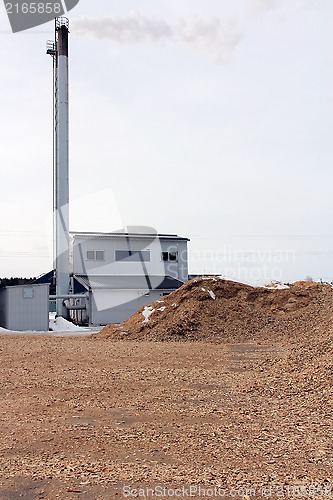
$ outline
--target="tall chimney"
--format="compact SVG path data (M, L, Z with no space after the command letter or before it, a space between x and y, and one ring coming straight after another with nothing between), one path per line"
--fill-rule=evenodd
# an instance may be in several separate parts
M56 311L58 316L68 317L68 311L64 305L62 296L69 295L69 283L70 279L69 264L69 89L68 66L68 51L69 23L68 19L63 17L55 19L55 42L47 43L47 53L52 55L54 63L54 152L53 179L53 196L54 226L53 230L54 240L54 267L56 271L56 293L58 297L56 303Z

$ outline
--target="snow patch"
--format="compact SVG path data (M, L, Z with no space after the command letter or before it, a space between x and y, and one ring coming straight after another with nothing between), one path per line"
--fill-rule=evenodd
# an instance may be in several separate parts
M145 306L144 311L143 309L142 313L145 319L141 322L143 323L147 323L149 320L150 315L156 310L151 307L152 306Z
M264 288L269 289L289 289L289 286L281 283L281 282L276 281L272 281L272 282L266 285L264 285Z
M211 298L215 300L216 297L213 291L209 290L207 290L207 291L211 297ZM205 288L201 288L201 290L205 292L206 290Z
M163 306L157 309L158 311L162 311L163 312L166 308L166 306Z
M18 332L11 330L10 330L0 327L0 332L3 333L18 333Z
M49 324L49 329L55 332L72 331L79 331L86 330L86 328L83 328L73 324L62 317L58 317L54 319L50 319Z
M9 330L4 328L0 328L0 334L12 334L26 336L50 336L54 337L71 336L86 336L100 331L103 327L79 327L68 321L62 317L55 317L57 313L49 313L49 331L30 331L32 330L17 331Z

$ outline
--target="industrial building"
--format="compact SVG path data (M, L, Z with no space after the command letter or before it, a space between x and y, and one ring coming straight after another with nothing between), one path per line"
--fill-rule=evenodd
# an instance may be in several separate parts
M69 309L71 318L78 324L102 325L113 322L118 323L126 319L140 307L158 299L180 287L188 278L187 239L176 235L129 233L115 233L71 233L70 263L71 273L71 291L76 298L65 301L65 305ZM85 299L78 297L81 292L86 295ZM83 309L79 309L80 304L87 306Z
M62 305L66 311L65 317L68 317L77 324L84 325L88 324L94 326L121 322L128 318L139 308L150 303L175 290L188 280L188 254L187 245L188 239L177 235L157 234L152 231L148 233L131 232L95 233L70 233L69 261L70 265L69 294L61 297ZM51 284L51 290L55 290L56 271L40 276L35 283L47 283ZM51 295L50 298L59 298L59 295Z
M109 233L69 233L69 226L69 72L69 22L67 18L55 18L55 40L47 42L47 54L53 58L53 197L54 222L53 227L54 249L54 269L35 280L34 301L24 296L25 288L21 291L3 293L3 310L9 303L7 297L14 295L21 304L22 311L29 305L28 315L38 314L40 304L44 304L40 313L41 321L39 327L44 324L49 308L47 303L41 299L37 301L38 293L50 289L49 299L54 301L57 316L73 320L76 324L103 325L110 323L118 323L128 318L140 307L154 301L175 290L188 280L188 268L187 239L176 235L157 234L152 228L128 228L122 231ZM49 287L37 287L46 283Z
M69 71L69 22L67 18L55 18L55 39L47 42L47 53L53 59L53 204L54 218L53 222L54 264L53 270L41 276L28 285L5 287L0 290L0 326L10 330L47 330L49 326L50 301L54 303L56 315L73 320L76 324L97 326L124 321L141 307L159 299L175 290L188 280L188 266L187 239L173 234L158 234L151 228L136 227L110 233L83 232L77 233L69 233Z

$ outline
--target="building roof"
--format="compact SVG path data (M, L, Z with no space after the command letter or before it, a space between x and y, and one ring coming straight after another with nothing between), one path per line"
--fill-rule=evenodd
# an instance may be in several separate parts
M103 239L123 238L127 237L141 239L151 238L155 239L156 238L163 239L167 240L190 241L187 237L181 237L175 234L169 234L147 233L123 232L99 233L101 232L75 232L71 231L70 234L72 237L89 238L87 239L98 238Z
M106 289L104 290L117 289L127 290L131 289L148 290L152 289L163 290L173 290L179 288L184 282L169 276L143 276L116 275L110 276L106 275L94 276L81 275L75 274L74 279L87 290Z

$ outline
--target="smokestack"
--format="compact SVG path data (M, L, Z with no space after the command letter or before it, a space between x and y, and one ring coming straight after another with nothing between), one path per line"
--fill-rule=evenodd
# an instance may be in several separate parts
M47 53L52 55L54 63L54 152L53 179L54 239L54 265L56 272L56 296L68 296L70 279L69 266L69 98L68 55L69 21L64 17L55 19L55 42L47 43ZM58 297L56 308L57 316L67 317L69 312L63 304L63 299Z

